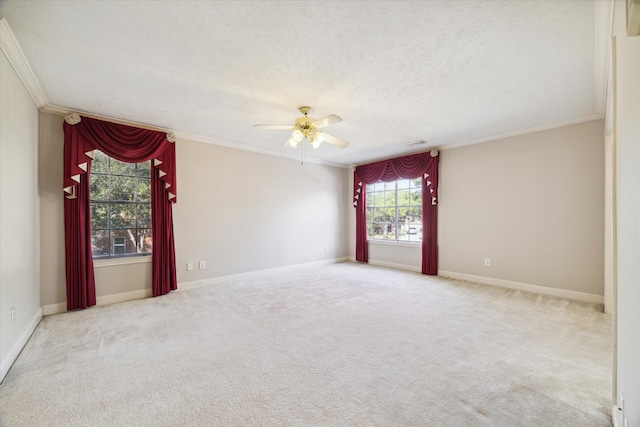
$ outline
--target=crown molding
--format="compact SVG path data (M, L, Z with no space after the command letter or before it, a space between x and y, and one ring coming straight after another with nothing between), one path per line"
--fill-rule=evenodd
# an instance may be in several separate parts
M444 145L437 147L441 150L447 150L487 142L499 140L532 133L549 130L572 125L603 119L605 115L598 113L578 118L535 127L526 128L512 132L488 137L471 140L463 142Z
M171 130L157 126L111 117L92 113L72 108L64 107L53 105L46 105L40 109L42 112L55 115L64 116L70 113L77 113L82 116L114 123L145 129L162 132L170 132Z
M163 132L173 132L178 139L204 143L267 155L291 159L300 161L301 159L299 152L279 152L243 144L228 142L218 139L181 131L168 129L146 124L100 115L60 106L51 105L47 105L41 108L41 111L45 113L63 116L72 112L76 112L82 116L110 122L120 124L146 129ZM350 165L325 161L320 159L305 156L303 162L348 169Z
M3 17L0 21L0 47L7 57L28 92L39 110L48 105L48 102L41 87L36 78L25 56L7 22Z
M210 144L230 148L278 157L286 158L301 161L300 151L290 152L276 152L266 149L243 144L228 142L214 138L178 131L173 131L177 138ZM348 169L352 166L346 164L330 162L312 157L307 157L306 154L303 160L306 163L320 164L321 165Z

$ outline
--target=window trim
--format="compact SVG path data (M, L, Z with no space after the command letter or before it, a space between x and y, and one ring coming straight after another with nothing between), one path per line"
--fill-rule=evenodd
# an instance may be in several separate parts
M414 247L421 245L423 241L407 241L389 240L368 238L367 243L372 243L376 245L381 244L379 245L387 246Z
M108 267L113 266L146 263L152 263L152 254L130 254L132 255L118 256L110 258L94 258L94 268Z
M405 180L411 181L417 178L400 178L393 181L387 181L389 182L393 182L395 186L394 191L394 205L396 216L395 239L384 239L372 237L368 235L369 225L367 221L367 242L380 243L385 245L414 247L423 244L423 239L413 241L409 240L398 240L399 231L397 214L400 208L412 207L417 205L402 206L398 206L398 181ZM423 206L422 195L422 187L417 187L420 189L421 203L418 205L421 213L422 220L424 221L424 213L422 210ZM367 192L367 186L373 186L378 183L382 182L387 183L381 180L370 184L366 184L364 191ZM367 198L365 202L365 214L369 207ZM425 184L421 181L421 186ZM424 227L424 222L422 222L422 227ZM380 207L378 206L373 206L373 208Z
M138 228L137 206L142 205L149 205L149 215L151 216L152 207L151 174L147 177L146 175L138 175L139 165L149 162L149 170L151 173L153 166L151 160L137 163L121 161L97 149L94 149L107 158L107 172L97 171L91 170L91 177L100 175L108 177L108 193L110 198L111 191L111 177L116 177L131 178L135 180L135 189L133 195L134 200L119 200L115 199L99 200L93 200L90 190L89 193L89 209L91 210L93 204L102 204L106 205L108 210L110 205L115 204L130 204L136 206L136 217L134 229L137 237L139 230L145 230L152 231L152 227L146 228ZM111 219L108 217L108 228L91 228L92 240L94 231L106 231L109 237L109 246L108 254L104 255L94 255L92 249L91 253L94 262L94 266L99 267L111 265L122 265L149 262L154 250L152 246L150 252L141 252L116 254L114 251L115 246L112 234L114 231L132 229L130 228L111 228ZM116 173L112 173L111 168L111 162L114 160L135 166L133 174ZM139 201L138 198L139 179L148 179L149 181L149 201ZM139 242L135 242L137 252ZM144 258L149 257L149 261L144 260ZM113 262L117 260L122 260L122 262ZM136 261L130 259L141 259Z

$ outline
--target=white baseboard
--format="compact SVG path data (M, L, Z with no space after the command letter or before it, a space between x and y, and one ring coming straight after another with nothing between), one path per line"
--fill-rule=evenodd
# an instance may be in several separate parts
M98 296L96 299L96 304L97 306L140 299L146 298L152 296L152 289L148 288L139 290L102 296ZM47 305L42 307L42 311L43 315L49 315L63 313L67 311L67 302Z
M447 271L442 270L438 270L439 276L485 284L534 293L591 303L604 304L604 296L562 289L548 287L487 277Z
M231 275L217 277L196 281L180 283L177 291L184 291L223 283L227 283L240 280L245 280L254 278L269 274L289 272L309 268L322 266L349 261L349 257L339 257L341 258L330 259L274 268L255 271Z
M177 291L192 289L215 284L228 282L256 277L266 274L284 272L307 268L333 264L348 261L348 257L337 258L312 262L251 272L219 277L198 281L179 283ZM139 299L147 298L152 296L152 289L148 288L139 290L96 297L96 306L122 302ZM67 311L67 305L65 301L64 303L50 304L42 307L42 315L49 315L63 313Z
M42 306L42 311L44 316L55 314L62 313L67 311L67 304L68 303L64 302L62 303L50 304Z
M618 407L614 404L612 408L611 414L613 427L623 427L622 420L620 419L621 417L621 412Z
M22 350L35 330L43 316L43 311L41 308L35 315L29 324L11 348L7 355L0 363L0 382L2 382Z

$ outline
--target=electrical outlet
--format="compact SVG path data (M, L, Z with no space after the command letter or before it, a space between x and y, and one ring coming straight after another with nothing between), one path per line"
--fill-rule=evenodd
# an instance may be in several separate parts
M487 267L491 267L491 259L489 258L485 258L484 261L484 266Z
M205 261L200 261L199 264L199 269L201 269L201 270L206 268L206 264Z
M187 263L187 271L192 271L193 269L193 263Z
M14 323L16 319L16 309L14 305L12 305L10 310L11 312L11 322Z

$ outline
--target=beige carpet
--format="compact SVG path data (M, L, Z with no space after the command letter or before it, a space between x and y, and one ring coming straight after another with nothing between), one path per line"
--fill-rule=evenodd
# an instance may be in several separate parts
M611 402L611 323L596 305L357 264L346 263L174 293L158 298L135 301L45 317L0 387L0 425L5 426L108 426L131 425L160 426L539 426L609 426Z

